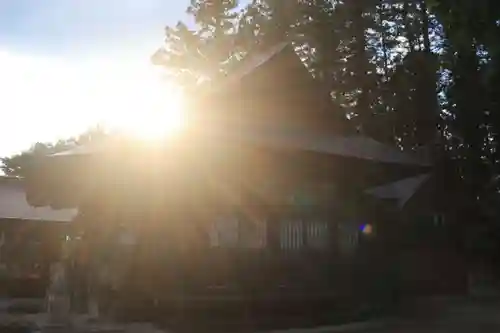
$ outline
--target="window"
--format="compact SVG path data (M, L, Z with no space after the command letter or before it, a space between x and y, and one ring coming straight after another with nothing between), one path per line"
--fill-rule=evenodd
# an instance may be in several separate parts
M281 225L280 236L280 247L286 250L306 248L305 247L313 249L327 249L329 246L329 240L330 238L328 224L326 221L316 221L294 220L289 220L287 221L283 221Z
M213 247L220 247L229 248L233 247L248 248L252 248L256 249L265 247L267 239L266 234L266 220L262 219L246 219L233 215L219 217L212 225L209 232L210 244Z
M303 221L299 220L290 220L281 222L280 237L280 245L281 249L289 250L302 248L304 246L303 227Z
M233 247L237 246L238 242L238 228L239 220L234 216L221 216L213 223L209 231L210 243L211 247Z
M441 213L435 213L433 216L433 222L435 226L443 226L445 223L445 215Z
M328 224L326 221L313 221L306 224L306 242L309 247L315 249L327 249L329 246L329 238L330 240Z

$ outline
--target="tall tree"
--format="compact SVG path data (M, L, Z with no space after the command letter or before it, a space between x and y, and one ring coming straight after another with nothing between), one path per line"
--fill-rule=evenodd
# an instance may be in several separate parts
M196 29L190 29L186 23L180 22L174 27L167 26L165 30L165 39L164 44L153 56L153 62L168 69L171 76L177 83L184 87L192 87L199 83L216 79L227 71L238 58L240 51L235 39L237 27L237 12L238 2L234 0L192 0L190 5L187 9L187 13L193 17L196 24Z

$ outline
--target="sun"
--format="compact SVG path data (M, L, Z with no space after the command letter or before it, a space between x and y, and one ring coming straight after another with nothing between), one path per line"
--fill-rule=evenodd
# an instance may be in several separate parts
M134 120L124 126L124 130L129 132L132 135L145 140L157 140L175 135L180 131L183 126L183 118L179 108L173 105L162 112L148 113L141 117L138 117Z
M153 96L149 93L143 94L138 103L133 103L123 109L124 113L114 120L118 129L130 135L143 140L158 140L173 136L179 133L184 124L184 116L182 102L179 96L165 89L161 94Z
M107 98L109 107L105 107L105 122L107 126L118 131L142 140L156 141L170 137L178 134L184 126L184 119L183 100L181 90L157 76L136 74L128 77L127 81L121 78L108 83L106 90L110 93Z

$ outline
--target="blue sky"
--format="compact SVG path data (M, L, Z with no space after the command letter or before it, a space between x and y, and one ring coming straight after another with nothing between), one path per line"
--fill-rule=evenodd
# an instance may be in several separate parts
M0 12L0 45L6 46L22 51L27 51L46 54L73 55L77 53L85 54L97 52L115 51L127 46L136 48L139 46L154 47L161 41L163 29L167 24L174 24L177 20L186 18L185 9L190 1L186 0L10 0L3 0Z
M0 133L0 157L28 148L33 142L52 140L74 134L97 122L120 117L125 114L130 123L134 123L134 112L144 114L139 101L145 98L151 100L149 108L165 106L169 101L161 101L155 93L162 91L156 85L157 69L153 69L149 62L149 57L162 42L164 27L188 18L184 12L190 0L3 0L0 9L0 88L4 97L0 98L0 114L4 125Z

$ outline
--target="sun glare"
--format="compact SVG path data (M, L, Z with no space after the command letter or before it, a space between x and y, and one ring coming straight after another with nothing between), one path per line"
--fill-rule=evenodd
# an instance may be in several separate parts
M134 82L120 83L114 83L115 96L121 95L119 104L115 106L114 111L107 114L106 122L108 126L126 134L145 140L157 140L166 138L177 134L182 128L184 124L184 120L182 96L179 90L156 77L145 76L145 77L138 76Z
M162 93L157 96L151 96L151 94L144 94L140 99L140 103L132 103L130 107L125 108L123 114L111 120L111 125L117 129L140 139L149 140L156 140L161 139L175 135L182 129L184 122L181 99L176 95L165 89Z
M0 110L9 110L9 126L4 127L0 134L0 149L3 154L11 154L27 148L35 142L51 142L75 136L97 125L102 126L114 132L124 133L148 142L152 142L178 135L184 126L184 120L182 95L176 87L163 77L164 71L148 62L144 57L119 53L115 55L84 57L74 60L3 52L0 48L0 89L4 93L0 99Z
M176 136L184 128L183 97L179 90L164 78L162 69L149 64L143 59L117 57L103 58L99 57L81 59L75 63L54 58L47 59L31 56L5 54L0 51L0 88L5 92L0 100L0 109L9 111L9 123L13 125L2 129L0 147L4 154L25 149L35 142L51 142L77 135L96 125L100 125L114 132L123 133L148 142L158 141Z

